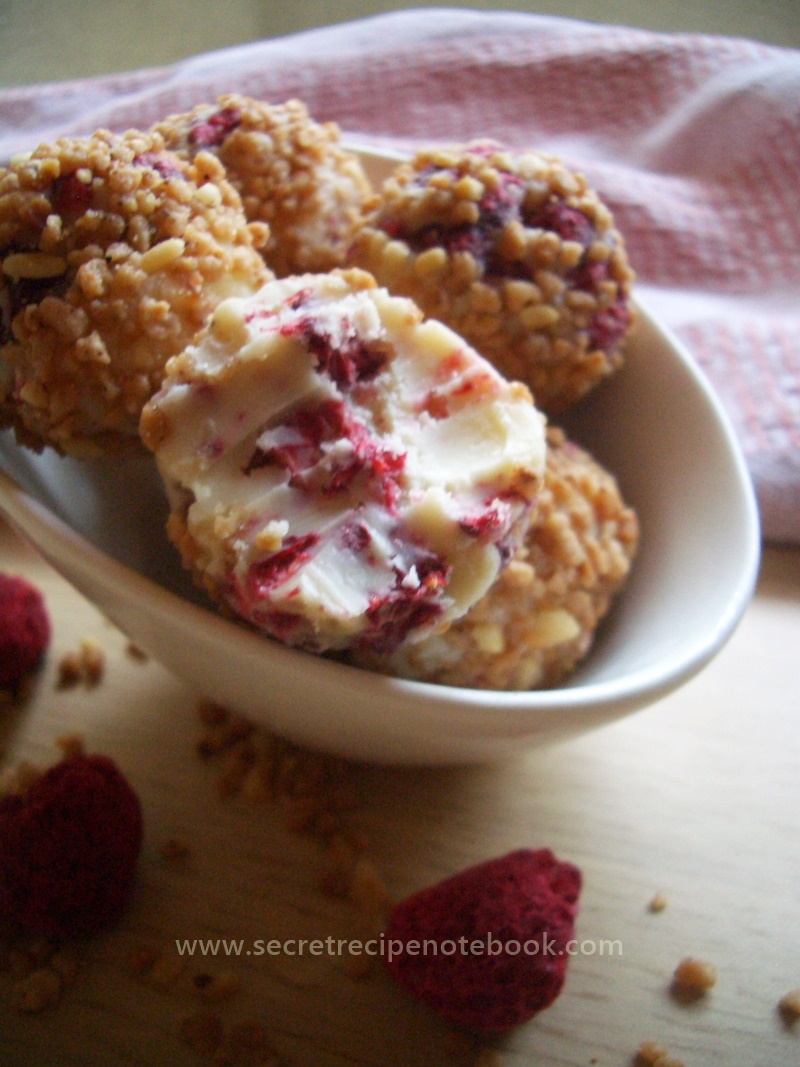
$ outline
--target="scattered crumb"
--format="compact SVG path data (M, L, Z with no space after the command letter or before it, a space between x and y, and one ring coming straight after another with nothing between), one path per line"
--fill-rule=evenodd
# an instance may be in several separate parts
M181 1040L189 1049L204 1058L213 1057L213 1063L218 1066L245 1064L260 1067L279 1067L280 1062L264 1028L257 1021L247 1019L231 1024L227 1032L222 1018L214 1012L202 1011L186 1017L181 1021L180 1032Z
M673 975L672 989L682 994L699 995L704 994L716 984L717 978L716 968L710 962L686 956L678 965Z
M79 654L73 651L64 654L58 662L57 688L70 688L77 684L81 680L82 672L81 660Z
M778 1005L778 1009L783 1018L789 1023L793 1023L800 1019L800 987L790 991L783 996Z
M10 795L24 793L44 772L43 768L26 760L22 760L16 766L4 768L0 783L0 797Z
M88 637L81 640L80 651L81 665L84 678L89 685L97 684L101 679L104 673L106 660L105 653L99 642L94 637Z
M149 659L149 655L134 642L130 641L126 647L126 654L132 659L138 662L147 662Z
M48 938L24 934L8 935L4 937L0 936L0 972L5 972L11 980L11 1003L18 1012L31 1015L38 1014L56 1006L61 1000L65 990L76 978L78 971L78 955L73 947L59 947Z
M653 1041L645 1041L640 1046L637 1053L638 1060L643 1064L653 1064L658 1059L666 1055L667 1051L665 1047Z
M684 1067L684 1062L670 1055L666 1048L658 1043L650 1041L644 1041L638 1051L635 1062L638 1067Z
M322 846L318 884L320 892L349 902L353 906L359 933L371 938L384 930L391 902L385 883L372 861L363 854L367 843L345 818L360 807L356 789L348 776L348 762L309 752L262 729L240 715L211 700L198 704L198 715L203 731L196 750L205 761L221 761L216 783L218 795L224 800L240 795L252 803L276 802L285 814L286 826L291 832L315 837ZM344 973L353 980L364 979L374 968L374 961L365 953L350 953L344 961ZM208 975L195 978L197 991L208 996L213 992Z
M63 759L68 759L77 756L81 756L86 755L85 740L82 734L76 733L70 733L57 737L55 743L61 754Z
M96 638L90 636L82 639L78 649L67 652L59 659L56 684L59 689L71 688L82 682L91 687L99 683L105 671L106 655L100 643Z
M660 892L656 892L648 904L648 910L652 913L659 913L665 910L667 906L667 898Z

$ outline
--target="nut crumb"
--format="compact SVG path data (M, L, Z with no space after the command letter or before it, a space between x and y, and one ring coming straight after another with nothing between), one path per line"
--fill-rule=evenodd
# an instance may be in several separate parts
M672 1056L665 1047L656 1042L645 1041L640 1046L635 1059L636 1067L685 1067L684 1062Z
M81 679L82 673L82 668L81 659L78 653L71 651L64 654L59 661L58 666L57 683L57 687L62 689L66 688L70 688L78 684Z
M716 984L717 978L716 968L710 962L686 956L678 965L674 972L672 985L674 990L685 995L702 995L712 988Z
M656 892L648 903L648 911L652 913L659 913L665 910L667 906L667 898L660 892Z
M126 652L130 658L138 662L147 662L149 658L148 654L139 646L135 642L131 641L126 645Z
M85 637L80 643L78 650L72 650L65 653L59 660L56 685L58 689L72 688L82 681L89 686L93 686L99 683L105 670L106 658L104 650L98 641L92 637Z
M78 756L82 756L86 754L85 740L82 734L76 733L62 735L56 738L56 745L62 755L62 758L67 759Z
M5 768L0 781L0 797L9 795L25 793L44 773L44 769L26 760L22 760L16 766Z
M95 685L100 681L104 673L106 660L105 653L98 641L92 637L86 637L80 642L80 657L83 676L88 685Z
M796 1022L800 1017L800 987L790 991L783 996L778 1004L778 1008L784 1019L792 1023Z

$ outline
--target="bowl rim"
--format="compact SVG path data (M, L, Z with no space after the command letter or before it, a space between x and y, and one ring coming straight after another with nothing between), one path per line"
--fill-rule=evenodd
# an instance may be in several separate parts
M741 507L745 550L737 581L730 589L726 608L702 639L652 664L633 670L619 678L570 683L555 689L508 691L463 688L392 677L327 659L269 641L270 655L276 658L275 671L297 667L322 679L356 680L366 699L420 697L429 709L436 704L443 714L484 715L488 707L502 721L583 709L634 708L654 701L699 673L733 633L755 588L760 560L760 527L755 492L737 437L717 395L699 366L678 340L647 311L638 297L635 302L638 318L675 352L713 412L723 436L742 492ZM93 585L100 585L168 621L208 628L218 641L238 641L242 654L263 654L266 637L184 598L102 551L25 489L0 466L0 511L62 574L79 573ZM121 622L103 607L114 623Z

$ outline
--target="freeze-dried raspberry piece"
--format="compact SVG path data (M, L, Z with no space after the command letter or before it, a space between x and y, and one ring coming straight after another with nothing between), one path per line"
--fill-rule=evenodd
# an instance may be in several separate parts
M198 149L220 145L230 133L240 125L242 117L240 109L233 107L224 107L212 113L205 118L194 123L190 128L188 136L189 142Z
M76 173L64 175L55 181L52 193L53 205L57 213L62 216L70 216L84 213L92 206L93 196L93 189L91 181L82 181Z
M51 633L51 623L43 597L39 589L20 576L0 573L0 689L13 689L41 663L49 644Z
M600 625L629 579L639 542L639 524L636 512L626 501L614 477L596 459L551 424L547 433L547 456L544 483L537 497L536 512L521 549L483 598L445 631L385 656L366 650L350 656L357 665L408 679L453 686L500 690L523 690L561 685L590 652ZM463 519L466 524L492 521L492 514L485 511L481 517Z
M227 301L212 318L204 340L170 363L167 381L142 414L142 437L153 451L176 504L168 529L198 581L228 610L276 639L315 651L361 648L387 652L459 617L487 589L523 538L544 467L544 425L525 387L510 384L449 329L424 319L411 301L392 297L362 271L300 276L270 283L250 299Z
M465 870L398 903L392 911L386 933L387 967L393 978L409 992L455 1024L480 1032L499 1033L511 1030L554 1002L564 984L582 877L576 866L558 860L549 849L521 849Z
M62 760L34 782L24 794L10 794L0 799L0 920L39 936L56 939L88 936L117 922L124 913L132 890L143 833L142 809L137 795L115 762L103 755L81 755Z

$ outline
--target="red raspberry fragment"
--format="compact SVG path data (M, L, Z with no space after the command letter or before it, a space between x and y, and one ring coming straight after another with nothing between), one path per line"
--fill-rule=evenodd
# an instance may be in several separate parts
M39 665L48 647L51 634L51 625L42 594L36 587L22 577L0 573L0 690L13 689L31 672Z
M56 940L89 936L118 922L125 910L132 890L143 833L142 807L134 790L112 759L98 755L82 755L65 759L48 770L22 794L10 794L0 799L0 921L28 932Z
M582 875L574 865L559 861L549 849L522 849L467 869L431 887L416 893L394 907L386 934L388 970L401 986L453 1023L474 1031L498 1033L508 1032L554 1002L564 984Z
M234 107L225 107L210 115L206 120L195 123L191 128L189 134L189 142L199 149L219 146L223 143L229 134L239 127L242 117L240 110Z

